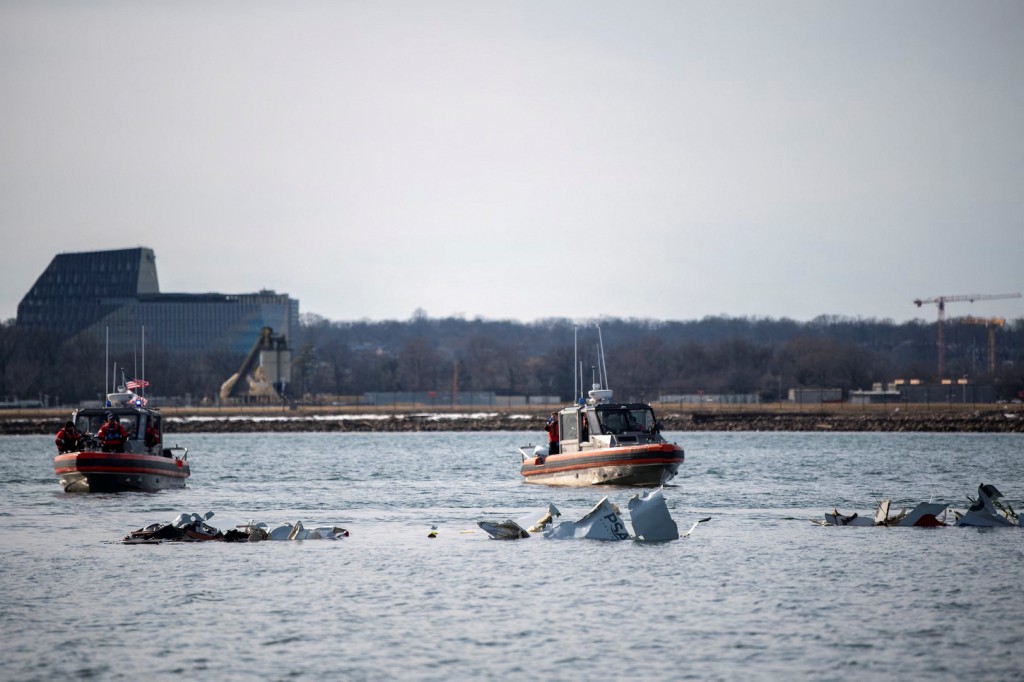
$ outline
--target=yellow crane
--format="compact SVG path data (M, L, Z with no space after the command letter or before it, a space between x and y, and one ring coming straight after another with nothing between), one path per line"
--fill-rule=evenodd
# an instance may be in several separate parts
M959 302L963 301L972 302L980 300L988 300L1018 298L1023 297L1019 291L1014 293L989 295L985 294L976 294L945 296L940 296L924 299L914 299L914 303L917 307L921 307L925 304L936 304L938 309L937 332L938 378L941 378L944 373L944 342L943 329L945 314L945 304L952 302Z
M995 329L1003 327L1005 323L1005 319L1000 317L990 318L982 318L967 316L957 319L961 322L971 324L985 325L988 333L988 371L989 375L995 375Z

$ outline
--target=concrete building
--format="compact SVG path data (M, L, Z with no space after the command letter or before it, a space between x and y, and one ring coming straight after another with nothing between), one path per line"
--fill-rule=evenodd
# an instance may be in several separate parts
M105 344L108 334L111 353L130 352L139 347L144 327L146 348L157 348L173 354L198 355L213 351L225 351L242 354L248 352L266 326L287 337L289 345L296 348L299 331L299 301L286 295L266 290L250 294L184 293L160 293L154 253L151 248L139 247L130 249L57 254L18 305L17 323L19 327L53 330L66 339L89 338Z
M838 388L791 388L788 393L789 401L800 404L827 403L841 403L843 400L842 390Z

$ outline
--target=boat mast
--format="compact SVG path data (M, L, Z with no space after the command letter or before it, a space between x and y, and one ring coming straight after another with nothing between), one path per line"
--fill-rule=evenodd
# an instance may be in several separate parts
M603 344L603 339L600 326L598 324L597 328L599 341L599 375L602 388L610 390L610 388L605 361L605 356Z
M580 381L578 373L578 326L574 325L574 391L573 402L575 405L580 394L579 389Z

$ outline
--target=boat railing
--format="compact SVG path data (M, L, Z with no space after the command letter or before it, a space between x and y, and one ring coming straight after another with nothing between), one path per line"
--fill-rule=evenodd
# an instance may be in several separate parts
M175 445L174 446L164 447L161 454L165 457L178 459L183 461L187 461L188 453L188 448L183 446Z

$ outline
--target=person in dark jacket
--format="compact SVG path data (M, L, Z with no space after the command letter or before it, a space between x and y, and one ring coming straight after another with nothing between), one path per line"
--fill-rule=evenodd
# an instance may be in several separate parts
M155 419L151 419L147 425L145 431L145 446L151 450L160 446L161 440L161 436L157 424L154 424Z

